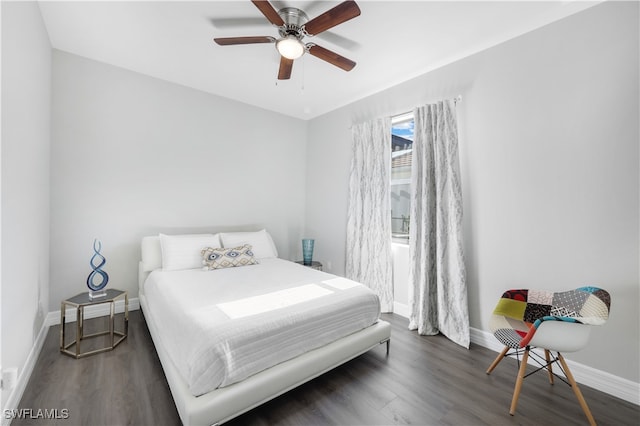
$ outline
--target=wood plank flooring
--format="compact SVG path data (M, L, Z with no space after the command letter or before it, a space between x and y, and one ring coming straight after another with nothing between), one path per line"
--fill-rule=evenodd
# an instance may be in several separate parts
M587 421L570 387L559 381L550 387L544 374L533 375L525 381L516 416L510 416L508 412L517 369L515 360L505 359L489 377L484 371L497 355L492 351L472 344L471 350L463 349L441 336L423 337L407 330L407 320L397 315L382 315L392 326L391 350L387 358L383 345L231 421L227 425L384 425L401 424L436 425L584 425ZM180 421L141 311L131 311L129 326L129 337L113 351L76 360L58 353L59 326L51 327L19 407L36 413L38 409L68 409L69 419L15 419L11 425L179 425ZM640 407L587 387L580 386L598 425L640 425ZM85 328L105 326L104 318L86 320Z

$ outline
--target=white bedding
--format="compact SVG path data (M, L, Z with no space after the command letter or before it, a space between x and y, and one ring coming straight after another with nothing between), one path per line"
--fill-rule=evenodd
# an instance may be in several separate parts
M287 261L275 259L261 259L261 264L213 271L193 270L152 272L144 283L143 291L147 299L150 312L144 312L152 317L162 331L161 343L194 395L201 395L219 387L224 387L240 381L258 372L367 327L378 320L380 309L379 300L373 292L360 284Z

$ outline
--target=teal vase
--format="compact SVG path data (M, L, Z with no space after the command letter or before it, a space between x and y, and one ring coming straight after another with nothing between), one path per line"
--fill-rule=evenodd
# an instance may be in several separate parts
M303 239L302 242L303 260L303 264L306 265L311 265L312 263L313 254L314 246L314 239Z

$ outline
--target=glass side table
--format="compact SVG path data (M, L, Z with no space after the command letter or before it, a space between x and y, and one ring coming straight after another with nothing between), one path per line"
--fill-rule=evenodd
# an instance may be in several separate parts
M61 302L61 307L60 352L77 359L83 357L103 352L112 350L127 337L128 327L128 292L114 289L107 289L105 297L90 299L88 292L82 293ZM110 303L109 329L88 335L84 335L84 311L85 307L95 305L104 304ZM72 307L76 309L76 328L75 339L69 343L65 343L65 322L66 311L67 307ZM82 352L81 347L81 342L86 339L109 335L109 339L110 345L86 352ZM122 331L115 331L115 302L120 299L124 299L124 322ZM75 346L74 351L70 350L71 346Z
M323 270L323 266L321 262L317 261L312 261L310 265L305 265L304 262L305 261L296 261L295 263L305 266L321 271Z

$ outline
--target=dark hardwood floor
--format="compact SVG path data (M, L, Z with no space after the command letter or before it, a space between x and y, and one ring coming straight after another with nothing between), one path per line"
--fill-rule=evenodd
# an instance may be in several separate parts
M471 350L463 349L441 336L423 337L407 330L407 320L397 315L383 315L393 326L390 354L387 358L383 345L231 421L229 425L373 425L400 424L439 425L583 425L587 421L570 387L558 381L554 386L549 385L544 374L535 374L525 381L516 416L510 416L508 412L516 373L516 361L505 359L490 376L484 372L497 353L472 344ZM113 351L76 360L58 353L59 326L51 327L33 373L19 407L32 410L35 415L38 409L68 409L68 419L14 419L14 425L179 425L180 421L141 311L130 312L129 337ZM640 425L640 407L584 386L580 387L599 425ZM104 317L86 321L86 328L105 326Z

